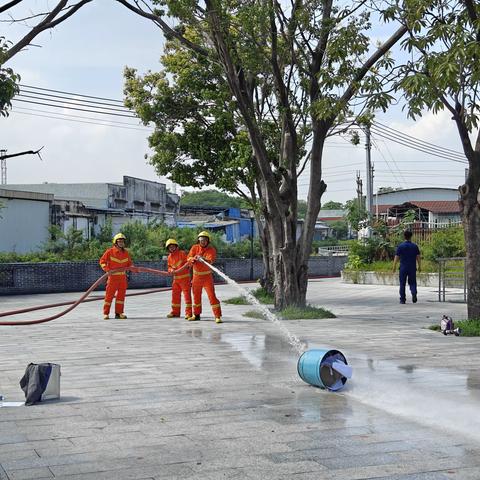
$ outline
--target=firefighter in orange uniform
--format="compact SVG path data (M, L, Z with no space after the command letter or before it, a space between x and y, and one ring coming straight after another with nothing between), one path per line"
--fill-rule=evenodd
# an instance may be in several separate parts
M127 280L126 271L122 271L113 273L109 276L107 282L103 312L105 320L109 319L109 314L112 301L115 295L115 318L120 319L126 319L127 317L124 312L124 303L127 286ZM99 262L101 267L105 272L122 267L128 267L132 266L132 261L130 256L125 247L126 237L121 233L117 233L112 240L113 246L105 251Z
M183 291L184 301L185 299L185 318L187 319L192 316L191 283L190 268L185 268L173 275L172 290L172 295L171 310L166 318L180 317L181 311L181 295ZM187 256L185 252L179 248L177 241L171 238L166 241L165 246L169 253L167 261L168 268L168 272L172 273L179 269L187 264Z
M200 315L202 311L202 306L201 302L202 296L202 289L205 288L215 319L215 323L222 323L221 315L222 315L220 303L215 294L212 270L204 263L199 260L201 258L205 259L208 263L213 264L216 258L216 249L210 245L210 236L208 232L203 231L198 234L198 240L197 244L193 245L190 250L188 256L188 261L193 267L193 278L192 282L193 300L193 315L187 320L200 320Z

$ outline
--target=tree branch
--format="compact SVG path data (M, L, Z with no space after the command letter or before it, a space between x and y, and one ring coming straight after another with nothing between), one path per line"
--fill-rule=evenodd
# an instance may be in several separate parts
M24 0L13 0L8 3L2 6L0 6L0 13L6 12L5 11L23 1Z
M125 7L138 15L156 22L166 36L169 36L174 38L190 49L203 56L208 56L208 51L198 45L195 44L186 38L178 32L172 28L160 17L152 13L147 12L129 3L128 0L115 0L119 3L125 6Z
M30 44L35 37L43 31L54 27L68 18L81 8L83 6L92 1L93 0L82 0L78 3L69 7L69 11L59 18L55 19L65 8L69 0L60 0L57 5L45 18L45 19L32 28L29 33L18 42L5 52L3 61L5 63L25 47Z
M402 25L384 44L380 46L362 66L358 70L355 76L348 87L339 100L341 104L347 104L355 93L357 92L358 84L365 76L376 62L384 56L386 52L392 48L404 35L408 30L407 26Z

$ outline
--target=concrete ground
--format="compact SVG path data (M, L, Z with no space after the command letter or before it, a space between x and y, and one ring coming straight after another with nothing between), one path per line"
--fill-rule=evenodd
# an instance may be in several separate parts
M353 377L340 392L333 393L305 384L296 373L297 354L275 323L242 316L253 307L223 304L225 324L216 325L208 306L199 322L187 322L182 318L168 319L170 292L126 298L127 320L102 320L101 302L86 303L53 322L32 326L0 328L0 392L9 401L24 399L18 383L28 363L53 362L61 364L61 399L30 406L0 408L0 480L55 479L73 480L132 479L267 479L344 480L351 479L432 480L480 478L480 362L478 338L446 337L425 327L438 323L445 312L455 319L466 318L465 304L437 302L434 290L421 287L417 304L398 305L397 287L342 284L339 279L320 279L309 283L308 302L332 310L338 318L325 320L299 320L282 322L309 347L339 348L353 368ZM79 298L79 294L0 297L0 311ZM239 295L232 286L217 286L218 297L223 300ZM25 320L46 317L59 309L34 312L9 319Z

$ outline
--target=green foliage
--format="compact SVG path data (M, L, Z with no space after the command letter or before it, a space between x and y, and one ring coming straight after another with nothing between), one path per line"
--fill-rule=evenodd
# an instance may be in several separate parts
M480 337L480 319L469 319L467 320L454 321L455 328L460 328L462 337ZM435 324L428 327L431 330L440 332L441 328L439 324Z
M8 116L8 111L11 107L11 100L19 91L18 83L20 82L20 76L14 72L11 68L6 68L2 66L4 58L4 55L10 43L2 36L0 36L0 116Z
M329 201L323 204L322 204L321 208L324 210L340 210L344 209L344 205L340 202Z
M332 228L334 237L337 239L343 239L347 238L348 234L348 224L346 221L342 220L338 220L336 221L328 222L328 225Z
M273 304L274 302L274 298L268 291L261 287L260 287L250 293L261 303L266 304Z
M307 208L308 206L306 201L302 200L298 200L297 204L298 214L298 218L304 219L306 214Z
M43 251L28 254L0 253L0 262L36 262L46 261L50 262L98 260L104 251L112 245L112 230L111 223L107 223L101 230L97 237L90 240L83 239L81 231L71 228L64 234L58 226L49 227L50 238L43 246ZM127 238L127 247L134 261L148 260L153 261L159 260L168 254L164 246L167 238L175 238L179 244L180 248L188 252L192 245L197 242L197 234L205 228L171 228L165 225L154 222L146 224L136 221L122 225L121 230ZM210 232L212 245L217 249L217 256L225 258L250 258L251 240L245 240L236 244L230 244L223 241L219 233ZM261 257L261 251L258 239L254 239L254 257Z
M389 242L380 237L373 237L357 242L351 245L349 252L349 256L348 265L351 265L353 269L357 269L361 265L367 265L377 260L386 260L394 257L395 247Z
M244 208L250 208L249 204L245 202L245 200L239 197L230 195L216 190L203 190L205 191L191 192L183 192L180 200L181 206L206 206Z
M312 319L336 318L336 316L331 312L323 308L308 305L305 307L290 306L278 311L272 311L273 314L283 320ZM266 318L265 317L264 313L258 310L252 310L244 313L245 317L260 319Z
M452 227L433 234L429 242L424 244L421 249L422 255L425 258L434 261L438 258L463 257L466 255L464 236L463 228L459 227Z
M290 306L280 311L279 314L282 319L316 319L333 318L337 317L331 312L323 308L317 307L310 305L305 306L307 307L302 307Z
M265 319L265 315L259 310L249 310L242 315L249 318L261 319Z
M238 297L233 297L225 300L221 300L226 304L237 305L249 305L250 303L244 296L240 296Z
M353 199L346 202L346 206L347 212L346 218L348 222L354 230L358 231L360 222L361 222L368 218L368 214L362 201L361 207L359 204L357 199Z

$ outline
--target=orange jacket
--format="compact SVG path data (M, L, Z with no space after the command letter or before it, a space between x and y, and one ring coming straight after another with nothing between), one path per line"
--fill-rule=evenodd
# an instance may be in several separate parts
M116 246L113 246L105 251L100 259L99 263L102 269L106 272L110 271L110 270L122 267L128 267L132 266L132 261L130 255L126 249L121 249ZM125 272L117 272L113 275L118 275L125 274Z
M167 260L168 272L172 273L177 270L183 266L187 263L187 256L184 251L177 248L174 252L169 254ZM188 267L184 269L177 273L179 274L174 275L174 279L188 278L190 274Z
M216 249L209 244L205 247L201 247L200 244L196 244L191 247L188 256L189 263L193 263L193 270L194 274L196 273L203 274L201 273L211 272L211 269L201 261L194 261L194 256L198 255L202 256L208 263L213 264L216 258Z

